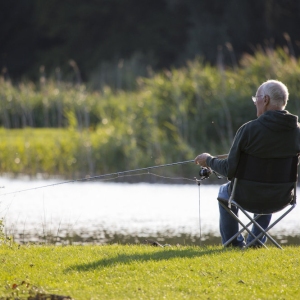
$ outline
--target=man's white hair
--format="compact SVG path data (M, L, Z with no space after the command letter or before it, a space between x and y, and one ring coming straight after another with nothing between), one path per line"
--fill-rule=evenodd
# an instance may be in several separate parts
M283 107L284 109L287 104L288 99L289 95L288 88L282 82L275 80L269 80L265 82L260 86L264 95L269 95L271 104L280 108Z

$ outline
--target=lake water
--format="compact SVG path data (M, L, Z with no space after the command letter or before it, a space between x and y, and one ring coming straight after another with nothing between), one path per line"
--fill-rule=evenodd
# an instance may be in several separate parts
M0 218L4 219L6 234L14 236L15 240L19 242L53 241L61 244L66 237L74 239L72 241L102 243L121 240L132 242L138 242L149 237L168 242L168 238L180 237L195 242L199 239L205 240L208 236L217 237L219 241L217 196L219 185L198 184L154 184L140 183L136 184L101 182L77 182L48 186L61 182L52 180L14 180L0 177ZM300 230L299 207L296 207L288 216L275 226L271 233L278 235L300 236ZM16 192L26 189L33 189L28 191Z

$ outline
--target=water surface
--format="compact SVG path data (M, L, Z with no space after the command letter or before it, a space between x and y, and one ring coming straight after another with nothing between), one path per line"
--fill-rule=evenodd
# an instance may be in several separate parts
M59 183L59 181L49 180L12 180L1 177L0 217L4 218L6 235L13 235L17 241L22 242L45 240L50 240L59 243L67 236L83 241L102 243L123 239L132 242L138 242L146 238L157 238L163 241L177 237L194 242L201 237L203 241L209 237L215 242L214 236L219 238L218 221L218 206L216 198L218 191L219 185L212 185L182 184L178 185L170 184L155 184L141 183L135 184L99 182L76 182L51 186L15 193L13 192ZM288 216L272 229L272 234L279 235L300 236L299 207L297 207Z

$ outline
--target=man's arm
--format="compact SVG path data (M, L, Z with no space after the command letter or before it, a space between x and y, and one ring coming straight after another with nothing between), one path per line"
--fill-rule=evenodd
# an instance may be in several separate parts
M224 159L218 159L220 158L210 156L210 157L207 158L206 162L208 166L209 167L216 172L221 175L225 177L228 177L228 158Z
M218 173L226 177L227 177L227 172L228 168L227 159L220 159L217 157L212 156L208 153L202 153L195 158L195 163L202 166L203 167L209 167Z
M208 153L203 153L199 155L195 158L195 163L200 165L204 167L209 167L218 173L230 179L234 177L238 164L241 152L244 146L245 142L245 126L242 126L237 132L232 145L229 153L228 158L222 159L212 156Z

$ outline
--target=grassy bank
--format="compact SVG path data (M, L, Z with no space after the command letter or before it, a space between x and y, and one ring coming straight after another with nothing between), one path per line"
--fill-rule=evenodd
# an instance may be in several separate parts
M39 292L45 294L68 295L75 299L248 299L297 299L300 295L299 281L300 277L299 259L300 261L299 247L285 247L284 251L273 248L256 250L252 249L244 251L223 248L218 246L210 247L191 247L175 246L160 248L144 245L77 246L56 247L52 246L14 246L1 245L0 250L1 271L0 276L0 297L26 297L30 293L35 294Z

